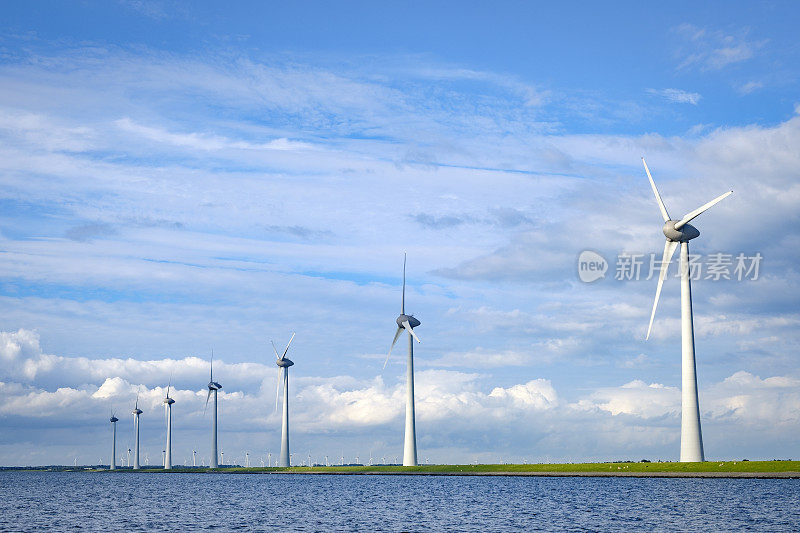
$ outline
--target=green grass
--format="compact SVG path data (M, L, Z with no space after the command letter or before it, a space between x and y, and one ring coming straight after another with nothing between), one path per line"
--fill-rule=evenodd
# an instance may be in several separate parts
M171 472L267 473L385 473L453 474L488 473L524 473L528 472L587 473L592 472L609 473L763 473L800 472L800 461L709 461L701 463L680 463L676 462L656 463L627 462L621 463L519 464L442 465L426 465L415 467L391 466L349 466L272 468L254 467L248 468L228 467L219 469L174 467ZM164 472L159 468L150 468L142 471L151 472ZM131 472L126 469L119 472Z

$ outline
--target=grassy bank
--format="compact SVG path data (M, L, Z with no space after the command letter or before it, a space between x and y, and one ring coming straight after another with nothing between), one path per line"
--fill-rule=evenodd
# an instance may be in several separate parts
M677 474L706 473L752 473L765 474L795 472L800 474L800 461L709 461L701 463L660 462L656 463L627 462L623 463L509 464L449 465L426 465L415 467L391 466L329 466L277 468L251 467L227 467L218 469L174 467L171 472L267 473L367 474L396 473L414 474L484 474L569 473L584 474L588 473L611 474L646 474L673 473ZM148 467L140 472L164 472L161 468ZM128 468L118 470L118 472L132 472Z

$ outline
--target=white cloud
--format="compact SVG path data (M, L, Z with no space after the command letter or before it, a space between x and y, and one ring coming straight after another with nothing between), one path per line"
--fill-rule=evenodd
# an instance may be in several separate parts
M141 125L126 117L115 121L114 124L122 130L135 134L158 143L166 143L180 147L206 151L237 150L263 150L267 151L276 150L282 151L315 149L312 145L283 138L274 139L265 143L253 143L229 139L215 135L205 135L193 132L183 134L170 132L160 128Z
M745 95L750 94L764 87L763 82L757 81L750 81L738 87L740 93Z
M715 418L737 422L766 429L771 432L780 431L795 427L800 419L800 379L787 376L775 376L762 379L746 371L739 371L711 387L707 396L708 402L704 408Z
M697 105L702 96L698 93L693 93L678 89L671 88L659 89L661 90L653 89L647 89L648 93L662 97L668 101L674 103L685 103L695 105Z
M504 386L487 386L488 376L448 370L424 370L416 372L417 425L422 445L433 453L453 453L452 443L470 442L488 433L503 435L505 454L523 453L534 438L542 456L564 458L575 454L586 457L632 453L652 457L655 450L674 449L679 433L680 393L679 388L635 379L621 386L597 388L572 401L562 399L549 379L537 378ZM5 377L0 386L4 401L0 407L0 417L26 421L28 431L43 432L53 421L70 420L75 427L83 427L89 433L103 427L112 408L123 421L138 394L148 443L162 434L164 386L156 369L169 367L175 360L145 361L129 360L122 367L100 359L97 367L111 373L105 376L82 367L81 359L52 356L64 369L80 367L85 374L82 384L46 387L24 373ZM292 378L291 398L293 440L307 443L316 442L315 450L332 439L348 438L348 449L353 449L352 437L382 448L385 438L400 439L405 401L405 383L401 376L389 385L380 376L365 380L344 376L324 378L298 374ZM743 370L700 391L704 429L711 442L732 423L765 429L767 436L794 430L800 421L800 380L791 376L774 376L763 379ZM274 410L275 392L272 372L260 380L237 379L240 387L229 386L237 372L248 374L262 365L220 365L227 380L220 397L226 450L253 449L254 432L274 434L279 426L279 412ZM173 412L180 436L177 440L181 450L207 430L207 413L204 417L206 390L202 384L195 389L173 386L170 395L177 400ZM25 331L5 334L5 358L10 352L16 361L39 360L36 335ZM460 448L460 460L467 460L473 450ZM142 383L121 376L150 376ZM175 375L177 382L186 382L185 376ZM1 457L5 463L14 462L10 457ZM123 422L121 438L128 433ZM78 380L65 375L65 381Z
M648 384L640 380L635 380L618 387L599 389L588 398L581 400L575 404L576 409L590 410L599 409L615 415L625 414L647 419L668 416L674 416L680 412L680 390L674 387L665 386L658 383Z
M682 37L684 41L681 52L682 60L678 67L680 69L684 68L697 67L703 70L719 70L733 64L745 61L752 58L757 50L765 45L767 41L763 40L759 41L748 40L746 31L739 32L738 35L729 35L719 31L702 28L689 24L682 24L675 29L678 35Z

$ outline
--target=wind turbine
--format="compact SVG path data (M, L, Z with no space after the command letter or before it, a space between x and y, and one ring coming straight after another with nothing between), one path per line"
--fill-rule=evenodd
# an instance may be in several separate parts
M172 425L171 408L175 401L175 400L169 397L169 392L171 384L171 376L170 378L167 390L163 402L165 406L166 430L166 441L164 461L163 463L164 469L172 469L172 464L171 444L172 440Z
M213 380L213 350L212 352L210 366L210 381L208 384L208 392L205 409L207 409L209 400L213 391L214 398L213 409L212 438L210 468L219 468L217 448L218 445L217 430L218 423L217 422L218 390L222 389L222 385Z
M116 423L119 419L115 417L113 410L111 415L110 420L112 427L112 453L111 457L110 470L116 470Z
M144 412L138 408L138 398L139 394L137 391L137 396L135 406L135 408L132 413L134 417L134 431L135 435L134 456L134 461L133 470L140 469L140 451L139 444L140 440L139 421L139 416Z
M288 371L289 367L294 365L293 361L289 360L286 356L290 345L296 333L293 333L282 355L279 356L273 341L272 344L276 357L276 365L279 367L278 372L278 379L276 391L276 400L275 409L277 410L278 399L280 391L281 377L283 382L283 405L282 422L281 445L281 450L278 462L278 467L290 467L289 438L289 422L288 399Z
M415 422L414 387L413 360L413 341L421 342L412 329L420 325L420 321L411 315L406 315L404 310L405 290L406 257L404 253L403 282L401 305L401 314L396 318L397 329L383 368L385 369L393 348L404 329L409 333L407 368L407 389L404 452L403 466L417 466L417 456Z
M680 243L681 311L682 360L682 389L681 443L680 462L699 462L704 461L697 386L689 262L688 241L699 236L701 232L687 223L734 192L730 190L687 214L680 220L671 219L663 202L644 159L641 158L664 221L662 230L666 238L657 287L646 338L649 339L659 298L670 261L676 248Z
M196 450L193 450L192 453L192 457L193 467L196 467Z

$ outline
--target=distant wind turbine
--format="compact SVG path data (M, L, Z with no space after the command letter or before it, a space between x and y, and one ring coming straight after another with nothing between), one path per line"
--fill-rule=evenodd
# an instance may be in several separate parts
M417 466L417 455L415 423L414 381L413 360L413 341L421 342L412 329L420 325L420 321L411 315L405 315L404 302L405 298L406 256L404 253L403 284L401 302L401 314L396 318L397 329L383 368L385 368L392 350L403 330L407 331L409 335L407 366L407 389L404 451L403 466Z
M110 470L116 470L116 423L119 419L115 417L113 410L110 419L111 424L112 428L112 450L110 466Z
M171 384L171 377L169 378L167 390L163 402L165 406L166 430L166 440L164 462L163 460L164 469L172 469L172 422L171 410L172 406L175 402L175 400L169 397L169 392Z
M664 222L662 229L666 239L653 307L647 332L646 339L649 339L659 298L670 261L676 248L680 243L681 311L682 356L682 389L681 445L680 462L703 462L704 458L698 399L690 278L688 241L699 236L701 232L687 223L734 192L729 191L689 213L679 220L671 220L644 159L642 158L644 166Z
M276 411L278 402L281 380L283 381L283 405L282 420L281 449L278 464L279 467L290 467L289 438L289 420L288 397L289 386L288 383L288 370L295 363L286 357L288 350L296 333L293 333L282 355L279 356L273 341L272 346L276 356L276 364L278 367L278 379L276 391Z
M134 431L135 435L134 452L134 462L133 469L140 469L140 449L139 445L140 441L140 431L139 416L144 412L138 408L138 400L139 394L137 391L137 396L134 409L132 413L134 417Z
M223 386L213 380L213 352L212 350L210 365L210 381L208 384L208 393L205 408L207 409L209 400L213 391L214 402L213 407L212 438L210 468L218 468L218 453L217 449L218 445L218 424L217 420L218 412L218 392Z

